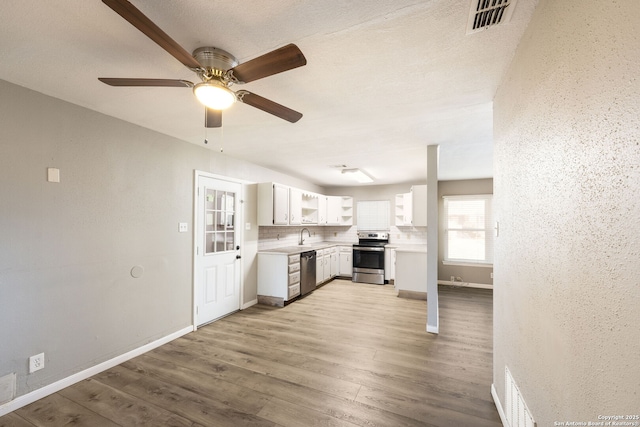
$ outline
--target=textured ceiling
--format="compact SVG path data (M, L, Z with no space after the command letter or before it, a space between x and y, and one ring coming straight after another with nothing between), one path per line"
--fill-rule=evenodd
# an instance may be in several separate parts
M113 88L98 82L97 77L137 77L199 80L194 74L99 0L3 0L0 6L0 79L5 80L201 146L206 137L208 148L304 179L322 186L351 185L335 165L361 168L375 178L375 185L426 181L426 146L440 144L439 180L492 177L492 99L538 0L519 0L510 22L469 36L465 35L470 0L330 0L316 1L294 0L240 2L235 0L130 0L133 4L189 52L200 46L215 46L233 53L241 63L289 43L298 45L307 58L307 66L239 86L305 114L295 125L239 102L224 113L222 129L204 129L204 110L187 88Z

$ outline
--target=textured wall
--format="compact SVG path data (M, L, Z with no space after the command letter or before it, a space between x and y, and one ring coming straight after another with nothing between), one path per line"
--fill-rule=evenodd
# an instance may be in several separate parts
M553 425L553 421L598 421L598 415L638 414L640 407L640 102L640 1L588 2L581 0L541 0L495 98L494 113L495 156L494 179L496 218L501 224L495 250L494 331L494 384L504 405L504 366L508 366L539 426Z

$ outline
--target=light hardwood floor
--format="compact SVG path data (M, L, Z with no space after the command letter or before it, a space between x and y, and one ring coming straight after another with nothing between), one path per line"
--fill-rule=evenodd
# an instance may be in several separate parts
M379 286L336 280L284 308L274 308L258 305L218 321L161 347L0 418L0 426L257 426L502 426L490 393L492 362L492 292L488 290L440 287L440 335L425 333L426 301L397 298L391 285Z

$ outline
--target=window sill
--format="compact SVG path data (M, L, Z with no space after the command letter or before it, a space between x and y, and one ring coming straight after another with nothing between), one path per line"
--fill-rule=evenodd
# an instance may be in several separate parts
M442 260L443 265L462 266L472 267L476 267L493 268L493 263L483 262L461 261Z

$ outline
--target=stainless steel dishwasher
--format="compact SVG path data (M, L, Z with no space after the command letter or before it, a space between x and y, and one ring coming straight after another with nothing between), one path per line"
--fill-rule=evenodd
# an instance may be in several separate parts
M301 253L300 262L301 262L300 269L301 267L300 276L300 291L302 296L311 292L316 288L316 251L307 251Z

